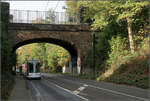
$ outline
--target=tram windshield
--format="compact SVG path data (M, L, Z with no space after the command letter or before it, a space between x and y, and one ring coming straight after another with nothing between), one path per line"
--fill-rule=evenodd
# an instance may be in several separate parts
M28 66L29 70L28 68L29 73L39 73L40 71L40 62L34 61L29 61L28 64L29 68Z
M32 73L33 73L34 68L33 67L33 63L28 63L29 67L29 72Z
M40 72L40 63L38 62L35 67L36 67L36 68L35 72L38 73L36 72Z

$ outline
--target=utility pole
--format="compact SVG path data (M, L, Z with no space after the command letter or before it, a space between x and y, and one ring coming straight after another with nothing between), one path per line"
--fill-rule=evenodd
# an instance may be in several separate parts
M96 73L95 60L95 33L94 30L92 34L93 38L93 44L92 42L93 49L92 53L94 54L92 54L93 58L93 76L96 77Z

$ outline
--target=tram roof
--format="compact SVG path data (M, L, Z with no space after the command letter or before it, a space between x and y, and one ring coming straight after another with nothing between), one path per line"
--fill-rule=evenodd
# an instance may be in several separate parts
M40 62L40 60L29 60L26 62Z

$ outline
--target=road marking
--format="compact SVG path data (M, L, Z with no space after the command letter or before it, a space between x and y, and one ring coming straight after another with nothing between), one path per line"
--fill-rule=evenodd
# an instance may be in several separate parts
M138 99L145 101L149 101L149 100L144 98L131 95L124 93L115 91L108 89L103 88L90 85L88 85L94 88L101 89L99 90L104 90L110 92L121 95L130 97Z
M124 93L115 91L108 89L103 88L94 86L93 85L89 85L87 84L74 81L62 78L61 79L67 80L73 82L79 83L80 84L87 85L94 88L106 91L117 94L125 96L134 98L145 101L150 101L148 99L144 98L131 95Z
M38 99L38 101L42 101L42 99L41 95L39 91L32 82L30 82L32 86L35 90L37 93L36 95Z
M79 94L81 92L76 90L72 92L75 94Z
M86 101L90 101L88 99L77 94L67 89L57 85L57 84L47 81L49 80L43 79L44 80L51 84L55 85L55 86L68 92L79 97L80 98Z
M88 87L88 85L86 84L82 85L85 87Z
M85 88L89 86L85 84L84 85L78 88L77 90L73 91L73 93L78 94L85 89L87 89Z
M77 94L72 92L73 91L71 91L60 86L56 85L58 87L72 94L73 94L86 101L90 101L88 99Z
M83 91L85 88L86 87L82 87L78 88L79 91Z

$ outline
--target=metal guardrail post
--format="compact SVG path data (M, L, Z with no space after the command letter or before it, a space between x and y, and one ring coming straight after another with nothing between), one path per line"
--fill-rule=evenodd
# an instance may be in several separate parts
M29 11L27 9L27 23L29 23Z

